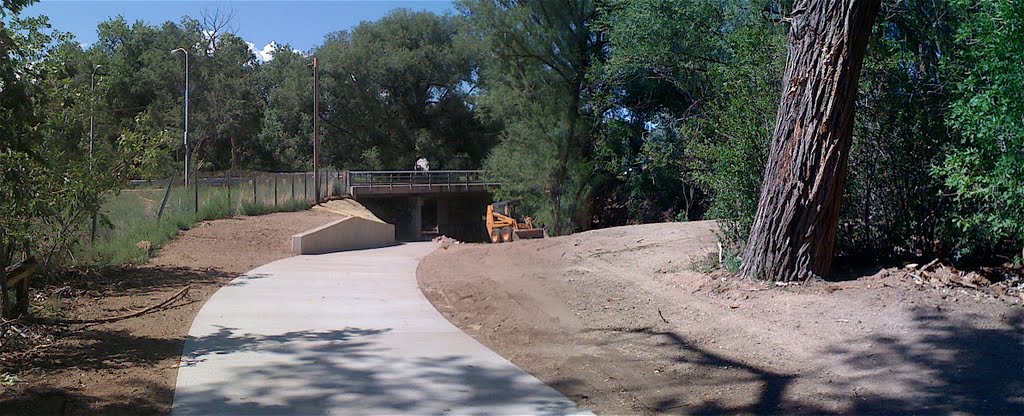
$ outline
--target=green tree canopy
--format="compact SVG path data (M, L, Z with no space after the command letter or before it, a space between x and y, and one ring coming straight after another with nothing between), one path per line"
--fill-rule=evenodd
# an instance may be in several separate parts
M458 43L462 18L398 9L376 22L363 22L352 30L330 34L323 45L314 51L322 67L321 86L323 98L324 144L329 160L336 165L356 169L411 169L418 158L427 157L434 169L478 168L494 142L494 136L484 123L474 117L471 100L475 85L476 59Z

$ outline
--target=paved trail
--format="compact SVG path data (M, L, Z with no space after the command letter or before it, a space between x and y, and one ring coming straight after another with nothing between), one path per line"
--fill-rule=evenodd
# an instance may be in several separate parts
M173 408L174 415L211 414L547 414L586 413L565 397L455 328L431 306L417 287L415 275L418 260L436 248L433 243L414 243L379 249L287 258L253 270L217 292L199 312L190 330L177 380Z

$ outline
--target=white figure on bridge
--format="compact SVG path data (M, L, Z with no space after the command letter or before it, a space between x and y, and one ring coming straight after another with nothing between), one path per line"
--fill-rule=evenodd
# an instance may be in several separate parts
M429 163L427 159L422 157L416 161L415 166L415 170L420 171L429 171Z

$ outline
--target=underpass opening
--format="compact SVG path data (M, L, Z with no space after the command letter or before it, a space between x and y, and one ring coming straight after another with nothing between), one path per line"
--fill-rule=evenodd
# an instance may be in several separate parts
M441 194L426 195L420 194L414 195L363 197L358 200L376 216L396 226L396 238L401 241L420 241L443 235L465 242L486 242L487 238L485 217L487 205L493 201L490 193L476 192L475 193Z

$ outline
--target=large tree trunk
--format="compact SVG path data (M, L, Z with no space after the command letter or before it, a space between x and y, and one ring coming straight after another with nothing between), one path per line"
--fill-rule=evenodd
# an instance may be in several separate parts
M781 100L758 208L744 254L741 272L743 276L762 279L791 281L826 275L830 270L846 173L846 165L851 144L857 86L867 43L881 0L798 0L794 6L788 38L788 57Z

